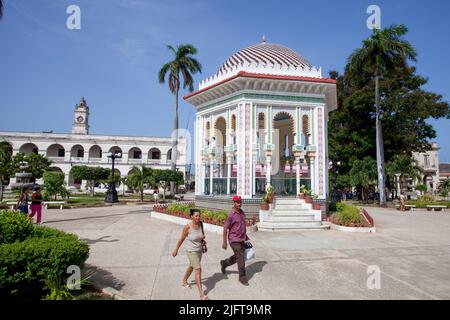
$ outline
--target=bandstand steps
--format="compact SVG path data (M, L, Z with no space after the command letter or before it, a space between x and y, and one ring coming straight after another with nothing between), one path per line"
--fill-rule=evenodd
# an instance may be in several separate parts
M310 204L299 204L295 205L291 204L276 204L275 207L275 209L284 210L308 210L312 209L312 205Z
M275 231L292 230L290 231L297 230L325 230L329 229L329 226L322 225L321 222L293 222L289 223L283 222L271 222L266 221L258 223L258 231Z
M312 210L312 204L308 204L303 200L293 198L289 199L283 198L285 199L277 199L272 210L267 218L258 224L258 230L263 231L282 231L305 230L325 230L330 228L322 224L322 221L316 221L315 219L317 211Z
M271 215L264 222L270 222L275 223L282 222L291 223L300 222L304 222L308 223L315 222L314 219L314 215L310 215L292 216L275 215Z

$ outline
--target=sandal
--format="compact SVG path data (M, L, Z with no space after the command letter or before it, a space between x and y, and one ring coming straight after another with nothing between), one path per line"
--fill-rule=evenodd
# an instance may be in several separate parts
M185 288L190 289L191 288L190 284L186 283L184 283L181 285Z
M204 295L204 296L199 299L201 300L209 300L208 296L206 295Z

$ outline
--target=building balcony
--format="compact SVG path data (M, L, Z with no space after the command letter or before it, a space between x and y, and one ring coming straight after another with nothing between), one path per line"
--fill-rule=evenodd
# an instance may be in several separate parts
M313 145L309 145L305 147L306 152L315 152L317 151L317 147Z
M102 162L102 158L98 158L90 157L89 159L89 163L97 163Z
M84 157L71 157L70 160L72 162L82 162L84 161Z

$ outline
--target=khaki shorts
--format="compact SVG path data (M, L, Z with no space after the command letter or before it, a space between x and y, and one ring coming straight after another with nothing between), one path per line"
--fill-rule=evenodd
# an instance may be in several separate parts
M202 268L201 267L201 263L202 253L201 251L197 251L191 252L187 251L187 255L189 260L190 265L194 270Z

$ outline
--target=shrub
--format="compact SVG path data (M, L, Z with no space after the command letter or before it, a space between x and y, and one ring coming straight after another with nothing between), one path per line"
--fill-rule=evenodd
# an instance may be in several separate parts
M435 199L433 195L431 194L423 194L425 195L418 196L417 199L419 202L432 203L436 200Z
M341 203L337 203L336 205L337 213L335 219L336 217L336 222L345 225L358 224L362 223L360 212L358 208L354 206Z
M31 220L24 214L18 212L18 211L5 210L0 212L0 244L12 243L16 241L24 241L27 237L31 235L33 231L33 225Z
M0 214L0 226L9 222L18 229L14 232L14 226L8 233L9 242L0 244L0 298L40 299L46 294L48 279L60 278L64 280L68 277L67 268L71 265L76 265L82 268L89 254L89 246L84 242L80 241L76 235L66 233L62 231L51 229L47 227L23 227L23 217L19 213L14 216L4 210ZM15 243L10 240L15 238Z

